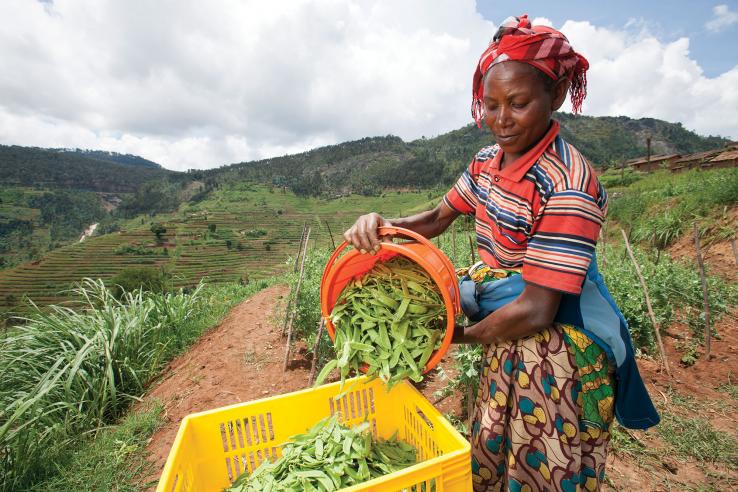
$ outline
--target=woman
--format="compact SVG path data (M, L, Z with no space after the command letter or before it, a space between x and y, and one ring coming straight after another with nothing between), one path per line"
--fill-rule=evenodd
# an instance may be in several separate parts
M604 287L594 259L595 245L606 212L607 196L584 157L558 135L559 125L552 117L570 91L574 111L578 113L586 93L587 60L572 49L564 35L552 28L530 25L526 15L505 21L480 59L474 75L472 113L478 125L484 120L498 143L482 149L436 209L405 218L388 220L375 213L362 216L343 236L364 254L378 251L377 227L389 224L410 229L430 238L441 234L461 213L475 216L479 254L487 268L515 269L522 273L498 282L486 282L479 274L462 282L462 303L467 314L478 323L455 332L454 342L484 344L486 351L471 429L474 490L598 490L603 479L610 427L615 414L626 427L646 428L659 422L636 368L626 323Z

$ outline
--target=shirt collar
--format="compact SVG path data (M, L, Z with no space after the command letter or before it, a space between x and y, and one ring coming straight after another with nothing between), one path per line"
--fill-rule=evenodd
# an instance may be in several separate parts
M559 132L560 126L557 121L553 120L547 132L536 145L512 163L508 165L498 173L502 177L508 180L519 182L553 142ZM496 153L491 166L495 170L499 170L500 165L503 155L503 151L501 150Z

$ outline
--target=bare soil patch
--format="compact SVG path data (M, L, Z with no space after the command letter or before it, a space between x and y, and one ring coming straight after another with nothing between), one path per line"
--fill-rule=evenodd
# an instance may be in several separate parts
M710 244L704 244L704 239L701 247L703 258L707 268L711 274L716 274L730 281L734 281L738 280L738 267L735 256L730 241L721 241ZM693 232L690 230L685 233L673 244L667 249L673 259L681 259L692 263L697 268L696 256ZM724 220L725 224L735 224L738 220L738 206L726 212Z

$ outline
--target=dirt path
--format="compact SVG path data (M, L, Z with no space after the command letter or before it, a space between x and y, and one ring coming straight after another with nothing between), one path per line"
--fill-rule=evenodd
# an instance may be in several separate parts
M282 372L284 340L280 337L283 301L288 291L287 286L274 286L258 293L233 309L219 326L208 332L185 354L171 363L161 381L145 396L145 400L157 399L165 403L166 422L153 436L147 449L154 467L152 481L158 478L183 417L192 413L297 390L307 386L310 362L304 357L305 349L298 346L288 372ZM702 404L700 416L707 419L717 429L735 435L738 413L728 396L715 390L720 384L738 379L738 329L734 317L727 317L717 326L722 339L713 345L714 358L709 361L701 357L692 368L679 365L680 354L677 344L690 329L676 325L670 328L665 342L672 365L673 380L668 380L656 361L638 360L644 379L652 396L662 408L666 404L672 410L670 400L675 394L694 399ZM670 490L697 489L708 482L704 467L693 461L666 456L646 459L637 454L610 453L607 472L609 483L604 490ZM632 432L630 437L657 453L664 445L654 429L647 432ZM432 401L436 399L433 393L444 388L447 382L435 371L420 390ZM436 405L441 413L461 414L461 395L455 394ZM694 417L698 412L694 409L678 410L686 417ZM452 368L449 355L441 364L447 372ZM724 476L736 475L723 467L720 471Z
M164 378L145 396L145 400L158 399L165 404L166 422L153 436L147 449L155 466L155 479L160 474L183 417L193 413L301 389L307 386L310 365L302 364L286 372L282 371L284 342L280 338L281 328L275 318L282 299L288 292L288 286L279 285L267 288L235 307L218 326L204 335L187 353L173 361L165 372Z

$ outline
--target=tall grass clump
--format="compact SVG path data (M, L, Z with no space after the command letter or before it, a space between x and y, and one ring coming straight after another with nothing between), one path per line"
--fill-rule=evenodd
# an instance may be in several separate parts
M6 491L29 488L36 482L52 475L61 466L80 437L118 419L172 357L179 353L248 293L263 287L263 282L248 287L199 285L192 293L182 292L151 295L138 291L126 293L117 300L100 280L85 279L74 292L83 304L81 308L54 306L44 310L37 309L18 326L5 332L0 339L0 489Z
M642 178L626 187L608 187L611 197L608 216L643 239L655 243L670 243L691 226L694 220L708 217L723 207L729 207L738 204L738 167L725 169L705 170L696 169L677 174L666 171L657 172Z
M320 283L324 268L332 252L329 248L312 247L308 249L304 267L303 277L298 300L294 299L299 278L299 263L297 272L291 272L287 278L290 285L290 297L292 301L291 309L296 309L295 317L293 323L293 328L296 338L303 340L311 350L314 345L317 333L317 327L321 317L320 296ZM313 357L320 357L318 368L322 367L322 363L334 355L332 351L332 346L326 330L324 329L318 349L319 354L313 354ZM294 264L294 258L289 258L286 263L290 266Z

